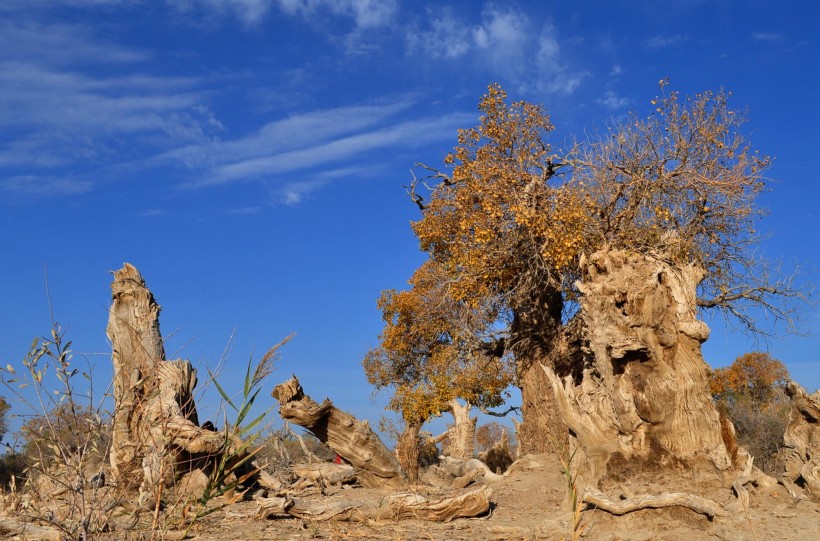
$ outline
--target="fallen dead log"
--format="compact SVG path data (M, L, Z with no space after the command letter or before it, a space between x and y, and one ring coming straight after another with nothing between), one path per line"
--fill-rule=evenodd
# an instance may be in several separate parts
M686 507L697 513L707 516L710 520L717 516L724 516L728 514L723 507L715 502L693 494L685 493L665 493L657 495L641 495L625 499L612 500L596 489L587 487L582 497L582 501L597 508L615 515L623 515L635 511L647 508L659 508L675 506Z
M323 481L328 484L335 484L353 481L356 476L356 471L352 466L330 463L311 463L307 464L296 464L291 467L292 472L300 477L314 481Z
M0 538L12 541L18 540L25 541L61 541L63 537L61 531L52 527L45 527L25 522L9 517L0 517Z
M333 500L326 498L314 502L301 498L281 497L260 499L256 516L268 519L282 517L294 517L310 521L320 521L333 520L363 522L374 520L389 520L418 519L439 522L448 522L454 519L476 517L488 512L492 490L486 486L480 486L453 496L434 498L427 498L419 494L411 493L397 493L386 496L374 495L358 499Z
M360 421L351 415L336 408L328 398L319 404L305 394L297 378L294 375L291 379L275 387L271 395L280 402L279 411L282 418L307 429L321 441L326 444L355 468L357 478L362 485L369 488L398 488L406 484L406 479L395 457L372 430L366 421Z

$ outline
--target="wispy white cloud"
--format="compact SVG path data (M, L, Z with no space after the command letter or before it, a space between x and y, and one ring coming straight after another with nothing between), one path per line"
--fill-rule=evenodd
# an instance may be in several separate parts
M445 6L435 13L429 9L427 15L426 29L412 28L407 33L407 44L409 53L421 53L429 58L438 59L444 58L449 59L456 59L468 54L473 46L473 37L471 29L455 16L452 9Z
M615 111L623 108L629 105L630 101L628 98L619 96L612 90L607 90L601 98L597 98L595 102L611 111Z
M270 10L275 0L166 0L166 3L183 12L190 12L197 9L202 10L211 15L222 15L227 14L235 17L247 25L254 25L260 22Z
M13 59L18 62L28 61L53 66L81 63L98 65L112 63L124 64L142 61L150 58L145 52L126 49L112 42L90 38L91 32L87 27L60 23L48 25L31 21L16 22L10 19L0 22L0 51L14 52Z
M373 29L387 25L392 22L398 8L398 0L277 0L280 9L288 14L310 19L328 14L345 17L352 19L357 30Z
M386 168L380 168L371 163L361 164L356 165L336 167L315 173L289 175L284 181L272 188L269 204L283 204L291 206L297 205L303 201L306 196L332 182L353 178L360 178L364 176L382 173L386 174Z
M9 21L0 23L0 127L5 135L0 141L0 176L6 173L3 190L29 196L57 193L65 195L82 193L92 188L90 182L73 180L61 182L51 176L60 165L76 170L118 163L125 157L151 152L164 145L179 146L188 142L208 140L223 127L207 107L201 90L202 82L193 78L154 75L141 72L141 67L150 55L93 38L85 28L60 24L50 25L22 21L17 23ZM32 176L19 176L24 170Z
M752 34L752 38L757 41L771 42L776 41L780 41L784 39L781 34L760 32Z
M664 36L655 36L646 41L646 46L650 49L658 49L676 46L688 40L688 36L680 34L674 34L676 35Z
M209 173L188 185L194 187L225 184L238 181L269 179L300 171L311 171L324 166L347 163L365 154L392 147L412 148L421 146L432 141L451 138L456 129L473 120L472 115L464 114L454 114L442 117L403 121L317 142L305 139L303 144L283 150L273 150L263 155L237 159L227 157L223 163L216 164ZM218 149L216 155L230 156L228 152ZM236 146L229 142L228 147Z
M4 179L0 177L0 190L22 197L54 197L75 195L91 191L92 186L90 181L63 176L20 175Z
M341 107L292 115L265 124L251 134L231 139L217 139L189 144L161 154L151 159L152 164L179 164L193 169L231 162L250 160L288 152L348 135L384 123L392 116L408 108L413 103L407 95L386 104Z
M555 27L549 22L539 24L526 14L513 8L489 4L482 10L480 23L471 25L466 19L460 18L449 8L429 10L423 27L418 25L408 30L406 37L408 54L419 54L429 59L454 60L470 57L481 63L482 67L517 82L522 88L550 93L569 94L578 88L587 73L570 69L563 58ZM534 51L533 44L538 44Z

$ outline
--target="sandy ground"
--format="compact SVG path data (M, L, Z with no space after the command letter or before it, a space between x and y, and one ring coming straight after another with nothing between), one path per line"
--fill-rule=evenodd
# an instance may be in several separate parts
M566 482L558 459L550 455L539 455L525 467L515 469L503 480L493 484L492 509L488 516L440 524L414 520L373 522L366 524L343 522L324 522L308 523L292 518L268 520L249 518L257 505L252 501L235 504L226 510L203 519L192 531L201 541L231 541L324 539L425 540L472 540L535 539L552 540L571 539L571 515ZM806 499L794 499L780 484L762 489L750 487L750 505L748 516L738 504L729 487L714 483L701 486L700 495L727 506L730 515L711 520L686 508L679 507L641 510L618 517L600 510L588 510L583 513L584 539L606 541L697 540L820 540L820 504ZM368 493L365 489L334 489L314 498L351 498ZM629 495L662 492L656 487L647 484L630 486ZM613 481L606 487L608 495L615 495L624 487Z

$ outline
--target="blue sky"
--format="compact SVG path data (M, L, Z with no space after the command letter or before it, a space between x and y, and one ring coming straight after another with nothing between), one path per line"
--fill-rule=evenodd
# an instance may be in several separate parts
M216 364L235 330L223 378L228 387L237 380L251 351L259 353L295 330L270 386L295 372L315 399L330 395L340 407L376 421L387 397L371 398L359 361L376 342L381 324L374 302L382 288L400 288L423 258L408 225L419 213L403 192L414 162L437 165L455 142L456 129L477 122L476 102L490 82L500 82L513 98L545 104L555 124L554 144L590 133L632 110L645 115L663 77L684 94L726 87L737 107L749 106L749 127L755 147L777 158L769 174L776 181L760 201L771 212L763 227L770 235L760 252L788 267L800 263L805 278L818 277L818 210L820 48L816 34L820 5L811 0L788 2L733 1L421 2L387 0L3 0L0 4L0 228L0 362L19 364L33 337L48 332L49 316L42 269L46 264L56 317L103 381L111 377L105 334L110 276L125 260L137 265L164 308L161 322L169 356L184 356L199 364ZM709 363L721 367L746 351L768 347L810 391L819 387L820 310L804 310L802 330L811 335L758 344L716 320L704 353Z

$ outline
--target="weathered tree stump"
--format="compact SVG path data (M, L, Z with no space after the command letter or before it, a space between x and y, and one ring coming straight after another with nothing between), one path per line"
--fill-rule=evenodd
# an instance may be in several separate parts
M406 479L394 455L384 445L366 421L359 421L351 415L336 408L328 398L320 405L305 394L297 378L294 375L291 379L275 387L271 395L280 402L279 411L282 418L305 428L326 444L356 469L357 478L363 486L372 488L401 487L406 483Z
M550 367L543 367L552 385L563 421L569 429L571 446L577 450L573 467L592 487L613 468L634 460L644 464L684 462L695 468L708 467L714 472L725 471L733 465L719 416L708 391L708 367L702 358L700 345L709 335L708 327L696 318L696 287L704 273L694 266L674 266L662 255L646 255L616 251L601 251L582 261L583 277L577 285L581 295L576 335L564 337L565 354L573 358L573 371L561 378Z
M799 385L793 381L789 381L785 391L791 400L790 407L790 419L784 435L784 447L783 454L785 466L785 478L789 481L803 487L815 499L820 499L820 391L809 394Z
M114 368L113 394L115 403L110 464L115 483L139 486L141 504L152 502L158 488L164 484L175 481L196 467L196 459L206 457L217 458L225 445L225 435L199 427L193 395L197 380L195 371L188 360L166 361L159 325L160 308L137 269L126 262L121 270L115 271L112 286L113 301L110 308L107 335L112 345L112 360Z

